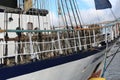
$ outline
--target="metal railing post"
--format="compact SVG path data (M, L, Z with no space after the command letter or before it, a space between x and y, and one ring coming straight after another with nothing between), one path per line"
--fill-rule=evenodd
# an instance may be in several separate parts
M95 30L93 28L93 36L94 40L93 38L94 43L94 46L96 46L96 39Z
M90 30L88 30L89 34L89 41L90 43L89 44L91 48L92 46L91 34Z
M83 34L84 38L84 45L83 43L84 49L87 49L88 44L87 46L86 34L85 30L83 30L84 32L84 36Z
M18 45L17 47L18 43L16 41L15 43L15 63L18 63L18 54L17 49L18 51Z
M60 36L60 32L58 30L57 34L58 38L58 42L59 50L60 54L63 54L61 47L61 43Z
M110 29L111 33L111 40L114 40L114 36L113 27L111 25Z
M107 32L107 27L105 27L105 42L107 43L108 38L107 40L108 37Z
M76 42L76 40L75 31L73 31L74 43L75 51L77 51Z
M82 50L81 45L80 35L79 31L77 31L78 35L79 46L79 50Z
M30 49L31 59L34 59L35 58L35 54L33 50L33 48L32 37L31 33L28 33L29 37L30 45Z

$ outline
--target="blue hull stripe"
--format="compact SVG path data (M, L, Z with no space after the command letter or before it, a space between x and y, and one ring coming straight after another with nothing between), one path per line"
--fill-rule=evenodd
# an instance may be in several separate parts
M97 53L99 53L99 51L105 49L105 47L101 47L103 48L99 48L99 50L88 51L84 52L80 52L72 54L68 56L60 56L55 58L39 61L38 61L26 64L18 65L11 67L1 68L0 71L0 80L4 80L15 77L26 74L41 70L52 67L66 63L71 62L77 60L81 60L79 59L85 58L89 56L93 55Z

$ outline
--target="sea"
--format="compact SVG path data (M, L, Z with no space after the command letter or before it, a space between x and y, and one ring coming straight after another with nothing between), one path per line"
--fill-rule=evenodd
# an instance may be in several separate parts
M104 76L106 79L107 80L120 80L120 52L118 52L109 66L106 71ZM108 58L107 59L107 65L109 63L113 56L112 56Z

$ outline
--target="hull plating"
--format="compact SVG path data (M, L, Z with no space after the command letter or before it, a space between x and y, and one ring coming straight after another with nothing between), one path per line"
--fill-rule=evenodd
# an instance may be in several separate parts
M52 63L52 60L51 63L47 63L47 60L46 63L47 64L49 65L49 68L47 68L36 70L36 68L38 68L42 66L44 66L44 65L37 63L35 63L40 65L38 67L36 64L36 67L32 67L32 69L35 71L31 72L24 73L24 71L27 71L28 68L29 71L29 68L22 66L25 68L21 68L20 73L23 71L23 74L17 75L12 77L12 76L7 78L6 76L6 78L9 80L87 80L92 74L97 64L104 60L104 51L97 53L93 55L91 55L87 57L75 60L61 64L55 65L57 66L51 66L50 68L50 64L53 64L54 64L54 62ZM103 63L101 63L101 67L99 67L99 70L102 70L103 66ZM31 64L27 65L27 64L25 65L30 67L34 65L35 64ZM13 73L15 72L11 72L11 74ZM27 70L24 70L22 69L26 69ZM18 69L17 66L16 69ZM20 70L15 70L18 71Z

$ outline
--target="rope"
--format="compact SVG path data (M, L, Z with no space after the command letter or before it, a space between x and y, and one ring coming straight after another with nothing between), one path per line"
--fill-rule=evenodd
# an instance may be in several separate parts
M70 13L69 7L67 1L65 0L65 4L68 15L69 20L71 25L72 30L73 29L73 25Z
M106 67L106 62L107 56L108 44L108 38L107 33L107 29L105 27L105 36L106 48L105 53L105 57L104 61L105 59L104 65L102 77L104 76Z
M102 76L103 77L107 69L115 57L118 52L118 51L120 48L120 47L117 49L109 63L106 65L106 62L108 61L106 61L108 57L107 56L107 51L108 53L113 47L110 48L109 51L107 50L108 48L108 43L106 44L106 48L105 59L104 68ZM116 42L115 43L116 45Z
M111 63L114 59L120 48L120 46L114 54L112 58L108 64L105 69L105 72L107 70Z
M1 28L0 33L5 32L51 32L64 31L68 31L81 30L94 30L104 28L106 27L93 27L91 28L81 28L75 29L71 29L67 30L69 29L65 29L53 30L2 30Z
M112 9L110 9L111 12L115 20L117 20L117 18L114 13Z
M66 27L66 29L69 29L68 24L67 18L65 14L65 10L63 1L61 0L60 0L61 2L62 11L64 16Z
M75 22L76 27L78 27L77 20L75 14L76 16L76 11L75 13L74 8L71 0L69 0L69 1L71 8L72 12Z

